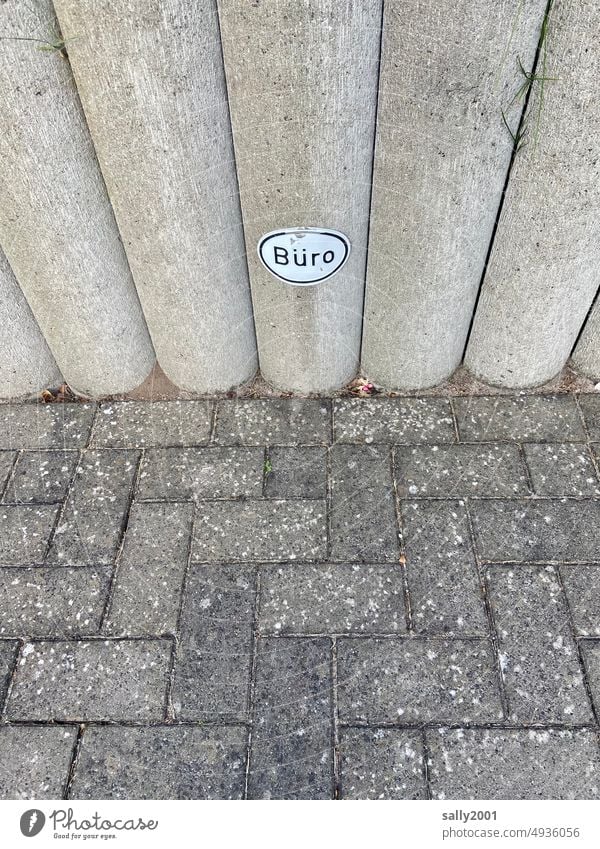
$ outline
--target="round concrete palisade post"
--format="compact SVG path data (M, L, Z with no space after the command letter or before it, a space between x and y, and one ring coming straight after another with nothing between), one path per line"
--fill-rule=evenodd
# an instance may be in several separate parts
M75 389L86 394L99 396L133 389L144 380L154 363L154 354L69 67L58 45L61 37L50 0L29 3L24 0L8 0L0 5L0 98L3 114L3 127L0 136L0 240L14 272L66 381Z
M252 376L256 369L255 339L216 9L214 0L169 0L129 0L123 4L107 0L56 0L55 5L65 37L72 36L68 54L160 365L171 380L183 389L199 392L226 390Z
M587 320L572 356L573 363L581 372L595 380L600 380L600 296L599 294Z

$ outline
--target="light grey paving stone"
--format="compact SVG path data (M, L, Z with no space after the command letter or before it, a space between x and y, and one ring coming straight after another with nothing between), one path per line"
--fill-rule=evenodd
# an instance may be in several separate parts
M0 640L0 711L7 693L9 680L12 673L17 651L18 645L17 641Z
M380 398L358 399L345 399L334 400L334 438L336 442L399 443L455 442L456 438L449 400L434 398L406 398L390 399Z
M244 790L247 730L241 727L165 727L113 727L90 727L85 730L70 795L71 799L161 799L184 800L217 799L242 799Z
M590 435L593 440L600 440L600 394L583 394L579 396L579 403Z
M399 565L297 564L262 567L261 574L260 630L288 634L362 632L366 633L403 632L406 628L402 573Z
M272 638L259 640L256 674L255 707L248 788L248 796L252 799L331 799L333 794L331 643L325 639Z
M222 445L274 445L329 444L331 440L331 414L329 402L322 400L284 399L257 399L237 400L222 400L218 403L215 441Z
M0 799L62 799L66 787L77 734L76 728L63 726L0 726Z
M524 451L535 493L542 496L587 496L592 497L600 495L600 484L588 448L585 444L565 443L533 444L524 444Z
M66 497L68 488L78 461L78 452L73 450L55 451L26 451L19 457L13 475L6 492L4 501L10 503L52 503L61 502Z
M210 498L260 497L262 493L264 466L264 450L257 448L192 448L150 449L146 452L142 462L138 494L141 499L165 499L178 500Z
M600 642L590 641L582 641L581 644L585 667L597 715L600 712Z
M327 454L325 447L310 446L308 447L275 447L268 450L268 458L265 479L265 493L266 497L287 498L293 497L314 498L322 498L326 497L327 473Z
M246 567L201 565L192 567L188 577L181 621L181 633L173 689L173 703L177 717L188 720L219 719L246 719L252 655L254 614L256 599L256 579L254 570Z
M499 642L500 663L508 697L511 721L523 723L575 723L588 722L593 719L585 688L576 645L572 637L567 606L555 570L551 566L541 567L520 566L514 569L507 567L489 567L488 572L489 593Z
M90 641L39 642L26 644L22 649L14 683L8 703L7 716L9 720L104 721L159 721L164 718L166 695L172 648L170 640L96 640Z
M193 504L183 503L154 504L134 503L131 509L121 559L116 576L114 589L105 627L108 633L130 635L150 635L173 634L176 630L182 590L189 554L193 517Z
M392 479L390 450L385 446L374 446L335 445L331 450L331 506L330 511L331 559L341 561L378 562L398 561L399 554L397 521L395 510L395 499Z
M401 507L408 587L414 629L419 634L488 634L488 625L481 582L472 548L467 514L464 502L442 501L428 502L403 502Z
M469 442L506 440L543 442L552 441L581 441L587 439L573 396L500 396L492 397L472 396L453 399L458 424L460 439Z
M579 635L586 636L600 636L600 564L576 564L572 565L561 565L559 569L576 630Z
M0 451L0 494L3 491L12 469L16 455L16 452L6 451Z
M95 411L95 404L61 404L0 404L0 449L77 448L81 448L86 445Z
M128 401L102 404L99 408L93 430L91 443L94 447L135 448L202 445L209 441L213 403L206 401Z
M338 692L340 719L345 722L365 721L374 724L385 722L409 723L420 722L457 722L498 721L503 716L499 695L493 654L487 641L443 640L426 640L418 638L361 639L339 638L338 643Z
M341 798L363 800L410 800L427 798L424 770L422 737L420 732L403 729L344 728L341 734Z
M297 499L289 501L275 500L236 502L206 502L199 507L195 522L192 560L205 562L229 560L246 561L274 560L278 561L299 559L312 560L325 559L327 551L326 528L326 511L324 502Z
M68 567L36 567L31 569L17 568L0 568L0 634L22 637L89 635L97 633L108 594L112 569L108 567L82 567L73 569Z
M3 505L0 509L0 565L25 565L39 563L43 560L51 533L61 505L21 505L17 506Z

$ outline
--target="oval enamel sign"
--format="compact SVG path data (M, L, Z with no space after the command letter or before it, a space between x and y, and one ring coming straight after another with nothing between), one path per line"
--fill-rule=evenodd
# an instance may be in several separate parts
M274 276L292 285L303 286L315 285L329 278L340 270L347 260L350 252L350 242L344 234L330 229L306 227L281 229L266 234L259 240L258 251L261 262Z

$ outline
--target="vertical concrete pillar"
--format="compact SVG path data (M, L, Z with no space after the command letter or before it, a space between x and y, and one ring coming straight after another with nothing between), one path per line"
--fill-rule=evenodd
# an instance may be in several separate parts
M261 371L266 379L281 388L301 392L325 392L340 386L355 375L359 359L381 20L381 0L283 0L251 3L246 0L220 0L219 8L247 250L254 304ZM262 267L257 256L257 243L262 234L282 227L328 227L345 233L353 244L349 260L339 273L314 287L295 288L277 279Z
M2 130L0 137L0 240L16 277L66 380L75 389L88 395L104 395L133 389L145 379L155 361L153 351L68 64L60 48L61 35L49 0L8 0L0 4L0 101L2 105Z
M522 81L516 57L529 69L533 62L546 0L533 0L525 4L507 0L460 0L432 3L425 0L386 0L384 21L362 361L365 374L388 388L415 389L433 386L449 376L461 361L512 150L512 141L501 116L504 109L510 122L516 123L523 103L510 106Z
M215 0L128 0L116 3L111 0L56 0L55 5L64 34L74 39L68 44L71 64L160 365L170 379L183 389L199 392L226 390L252 376L256 368L255 340L234 163Z
M598 265L600 261L600 162L597 145L600 129L600 106L598 98L600 54L594 47L600 27L600 4L594 0L579 0L575 3L554 2L544 45L536 73L558 78L543 85L534 84L526 124L526 144L516 156L468 347L465 363L476 375L492 383L515 388L537 385L554 377L565 364L598 287Z
M573 364L584 374L595 380L600 380L600 295L598 295L584 327L578 342L573 352L572 357Z

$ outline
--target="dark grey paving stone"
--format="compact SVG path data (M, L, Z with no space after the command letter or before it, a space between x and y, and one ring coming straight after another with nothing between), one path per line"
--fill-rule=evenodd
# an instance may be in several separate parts
M488 568L489 593L499 641L500 661L509 702L510 718L513 722L530 723L575 723L592 721L592 716L579 662L577 648L572 636L566 602L553 567L521 566L517 568L493 567Z
M399 565L295 564L264 567L261 572L260 630L288 634L362 632L367 633L404 632L406 628L402 573Z
M269 449L265 480L265 493L266 497L287 498L295 497L312 498L325 498L327 481L327 454L325 447L310 446L308 447L275 447Z
M17 641L0 640L0 711L4 702L7 692L9 680L12 674L18 646Z
M61 505L21 505L17 506L3 505L0 509L0 565L25 565L39 563L43 560L59 509Z
M596 799L600 794L600 754L596 732L588 730L558 730L548 729L522 730L488 729L443 729L427 730L426 735L429 757L429 778L433 799L513 799L517 800L550 799Z
M524 450L535 493L542 496L587 496L591 497L600 495L600 484L588 448L585 444L569 443L551 443L547 444L524 444Z
M488 634L488 625L481 582L472 548L467 513L463 502L442 501L428 502L403 502L401 509L408 585L414 630L419 634Z
M275 445L328 444L331 440L331 415L329 402L321 400L283 399L249 399L245 400L223 400L218 403L215 441L222 445Z
M473 501L471 509L477 547L482 560L501 562L506 561L528 562L595 561L600 560L600 501L531 500L509 501L500 500L496 501Z
M581 645L587 676L589 683L596 712L600 714L600 642L586 641L582 641Z
M0 634L23 637L87 635L97 633L108 594L112 569L108 567L82 567L74 569L67 567L36 567L31 569L21 568L0 568Z
M330 513L331 559L341 561L378 562L397 562L399 555L398 536L390 452L386 446L362 446L336 445L331 450L331 506Z
M581 394L579 397L579 403L590 435L593 440L600 440L600 394Z
M561 565L559 569L576 630L579 635L586 636L600 636L600 564L577 564L573 565Z
M83 448L87 443L96 407L92 404L62 404L0 404L0 449L77 448Z
M344 728L341 735L341 798L346 799L369 800L410 800L427 798L423 760L423 749L421 733L405 729L392 729Z
M460 438L466 442L493 441L501 440L545 442L550 441L581 441L587 438L578 412L575 400L572 396L543 396L502 396L491 397L473 396L453 399L458 425Z
M16 452L6 451L0 451L0 494L2 493L12 470L14 462L16 456Z
M208 728L163 726L142 728L114 727L90 727L85 730L70 797L74 799L163 799L186 800L215 799L242 799L244 790L247 732L243 727L212 727Z
M25 451L18 459L13 476L6 491L4 501L11 503L54 503L63 501L66 496L68 488L78 461L78 452L71 450L63 451Z
M336 442L392 443L456 442L456 438L449 400L437 398L416 398L388 399L382 398L356 399L346 398L334 401L334 437Z
M344 722L366 721L370 723L459 722L497 721L503 717L495 671L495 661L488 641L401 639L361 639L341 638L338 642L338 691L340 719Z
M155 504L135 503L131 509L120 563L116 577L114 590L105 628L108 633L130 635L150 635L173 634L176 630L183 583L188 562L193 518L193 505L186 503Z
M66 787L77 734L76 728L63 726L0 726L0 761L2 765L0 772L0 799L62 799Z
M204 562L229 560L244 561L305 559L310 560L325 559L327 551L325 502L319 501L310 501L298 499L289 501L274 500L237 502L206 502L199 507L194 530L192 560Z
M311 639L271 638L259 640L256 674L255 707L248 789L250 799L331 799L333 794L331 646L328 639Z
M211 430L212 402L202 401L143 401L112 402L100 405L94 426L91 444L96 447L135 448L200 445L208 442Z
M22 649L14 683L8 702L7 715L9 720L104 721L159 721L164 718L166 694L171 658L171 641L167 640L95 640L89 641L42 642L26 644Z
M203 565L192 567L188 578L181 622L181 633L173 687L173 703L177 717L185 720L222 719L247 719L248 695L252 657L254 611L256 600L256 580L254 570L238 566L218 566Z
M264 466L264 450L248 448L208 448L167 449L149 449L145 454L142 464L138 494L141 499L165 499L178 500L212 498L260 497L262 493Z

